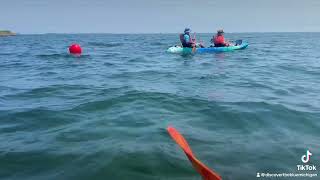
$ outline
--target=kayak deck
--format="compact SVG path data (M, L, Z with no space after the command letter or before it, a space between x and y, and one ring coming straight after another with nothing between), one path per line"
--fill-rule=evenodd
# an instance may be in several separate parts
M226 52L231 51L244 49L248 47L248 43L243 43L240 45L235 46L219 47L214 47L200 48L196 48L195 53L207 53L222 52ZM168 49L167 52L172 53L184 54L188 54L192 53L192 48L185 48L178 46L173 46Z

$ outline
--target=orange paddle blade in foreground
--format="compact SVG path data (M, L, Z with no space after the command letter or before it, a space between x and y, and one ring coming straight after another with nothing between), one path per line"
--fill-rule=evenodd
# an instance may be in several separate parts
M173 139L183 150L195 169L200 173L204 180L222 180L221 178L218 174L211 170L201 162L194 156L192 151L187 142L181 134L174 128L169 126L167 129L170 135Z

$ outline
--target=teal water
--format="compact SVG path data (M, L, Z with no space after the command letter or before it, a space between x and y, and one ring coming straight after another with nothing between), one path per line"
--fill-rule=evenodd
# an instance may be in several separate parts
M178 43L178 36L173 34L125 35L99 34L58 35L54 34L42 35L24 35L0 38L0 179L12 180L23 179L37 180L88 179L171 179L175 180L190 179L200 179L183 153L167 134L166 127L171 125L178 129L189 142L197 157L210 167L214 169L225 179L256 179L256 172L296 172L296 164L303 164L300 159L308 148L313 154L310 163L319 166L320 142L320 33L243 33L239 34L225 34L229 39L245 39L250 45L246 50L214 54L201 54L190 56L167 54L165 49ZM78 59L67 54L68 45L74 42L81 43L85 54ZM204 40L210 40L210 34L198 34Z

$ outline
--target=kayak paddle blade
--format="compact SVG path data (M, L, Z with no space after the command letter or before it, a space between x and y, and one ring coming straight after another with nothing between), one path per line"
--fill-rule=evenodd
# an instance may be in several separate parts
M194 156L190 147L187 142L181 134L174 128L169 126L167 129L168 132L174 141L181 147L192 164L193 166L202 177L205 180L221 180L221 177L216 173L210 169L200 161Z
M193 55L196 51L196 47L193 47L192 50Z
M187 142L181 134L174 128L169 126L167 129L168 132L174 141L181 147L183 151L189 154L193 155L193 153Z

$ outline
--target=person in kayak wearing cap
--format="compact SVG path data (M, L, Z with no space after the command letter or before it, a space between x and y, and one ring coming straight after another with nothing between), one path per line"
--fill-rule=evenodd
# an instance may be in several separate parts
M230 46L230 43L226 41L225 40L224 36L224 32L221 28L220 30L218 30L216 35L213 39L214 47L221 47Z
M191 38L190 33L191 32L190 28L185 28L184 33L185 34L180 34L180 40L182 44L183 47L187 47L191 48L195 47L196 44L195 43L193 39Z

